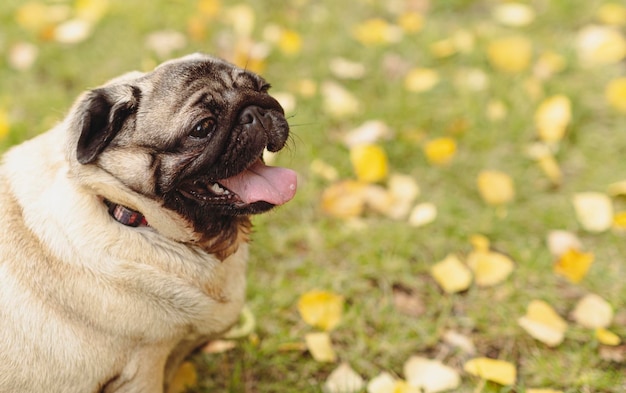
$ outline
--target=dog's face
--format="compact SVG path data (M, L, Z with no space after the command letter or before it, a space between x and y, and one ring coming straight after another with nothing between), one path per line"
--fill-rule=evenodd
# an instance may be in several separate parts
M193 55L177 60L166 62L148 74L131 74L112 81L103 87L91 91L75 106L72 127L76 144L75 159L82 165L94 165L116 178L129 189L143 197L161 202L163 208L173 211L189 222L204 241L221 237L231 237L247 223L247 215L263 212L292 198L296 187L295 173L290 170L266 166L261 159L265 148L273 152L283 148L288 138L289 128L280 104L267 93L269 86L261 77L218 59L201 55Z

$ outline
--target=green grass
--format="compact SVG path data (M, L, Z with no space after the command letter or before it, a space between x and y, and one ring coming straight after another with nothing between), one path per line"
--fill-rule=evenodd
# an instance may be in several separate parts
M250 0L256 19L252 40L263 41L263 29L271 23L298 31L304 44L297 55L286 55L274 48L270 51L263 74L273 85L273 91L293 92L299 102L291 119L292 137L289 149L278 156L278 163L296 169L302 177L297 197L287 205L256 219L249 273L248 303L258 322L254 337L240 340L235 350L222 354L193 356L201 380L193 392L321 392L324 380L337 365L317 363L305 352L280 350L283 343L302 342L305 333L315 330L303 323L296 310L297 298L314 287L335 292L346 298L345 314L340 326L331 333L337 354L367 380L386 370L401 376L403 362L414 353L437 358L461 371L466 355L447 351L441 343L441 332L452 328L473 338L479 354L516 363L519 383L512 388L486 383L481 392L522 392L529 387L550 387L568 392L622 393L626 388L625 365L602 360L592 334L571 322L565 343L553 350L529 337L516 323L531 299L546 299L565 318L584 293L597 293L611 303L618 316L610 329L626 340L626 239L623 233L588 234L581 229L573 213L570 197L579 191L605 191L608 184L626 178L626 115L615 112L603 101L604 86L614 77L626 75L625 63L586 69L577 65L575 39L581 27L593 23L599 0L530 1L538 13L533 25L520 28L504 28L492 20L490 11L497 1L433 0L422 31L391 44L364 47L351 36L352 27L370 17L382 17L393 23L397 16L381 1ZM195 1L169 0L128 2L115 0L88 40L72 46L43 40L15 23L15 11L23 1L5 0L0 7L0 108L10 113L11 131L0 143L2 149L44 131L61 119L78 93L124 72L157 64L161 60L144 44L147 33L170 28L186 34L188 19L197 14ZM420 200L434 202L440 211L435 222L420 229L372 213L363 218L360 229L342 220L324 215L319 206L320 195L328 183L312 174L308 164L318 158L336 167L342 178L353 178L347 148L340 142L343 134L370 119L381 119L395 131L395 137L382 143L389 156L391 171L413 175L421 187ZM449 254L470 251L469 237L478 232L490 238L494 247L513 257L517 267L507 282L486 290L474 287L462 294L444 295L428 273L429 267ZM526 93L525 84L532 71L509 77L490 67L484 50L491 39L513 33L525 35L533 41L535 57L547 49L566 57L567 69L540 84L544 94L534 99ZM532 116L541 99L553 94L566 94L573 103L573 120L557 158L565 175L562 186L553 188L524 150L536 137ZM368 74L360 81L339 81L360 100L361 112L337 120L324 112L321 95L299 97L294 86L305 77L318 84L336 79L327 68L330 59L340 56L365 64ZM577 233L596 260L588 276L576 286L552 274L552 260L544 240L551 229L566 229ZM475 179L481 169L499 169L513 176L517 196L502 218L479 198ZM443 79L434 90L416 95L403 88L403 74L388 76L383 66L390 55L399 57L408 66L433 67ZM231 3L223 0L221 16L206 24L206 37L173 52L172 56L198 51L224 55L233 27L222 17ZM451 135L460 121L468 126L457 138L459 150L450 167L432 167L423 155L419 134L426 138ZM443 59L433 58L428 46L460 29L474 33L475 50ZM393 306L393 286L400 284L413 290L427 305L419 319L401 314ZM36 64L27 71L14 71L6 61L10 47L21 40L33 43L41 50ZM461 89L454 81L460 69L482 69L490 78L487 89L475 92ZM490 121L484 113L488 103L496 98L508 107L507 117L499 122ZM473 392L481 384L478 380L465 374L460 392ZM626 209L624 200L615 200L616 209Z

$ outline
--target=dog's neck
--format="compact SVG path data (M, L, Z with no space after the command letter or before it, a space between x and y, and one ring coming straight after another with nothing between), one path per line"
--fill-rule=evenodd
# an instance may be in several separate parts
M105 199L104 202L107 205L109 214L117 221L124 225L132 227L149 226L148 223L143 214L122 205L114 203Z

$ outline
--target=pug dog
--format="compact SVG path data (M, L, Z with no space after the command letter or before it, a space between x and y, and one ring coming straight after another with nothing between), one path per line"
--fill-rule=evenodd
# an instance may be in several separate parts
M296 191L296 172L266 165L261 157L265 149L275 152L283 148L289 136L289 127L280 104L268 94L269 84L259 76L214 57L196 54L163 63L150 73L130 72L80 96L61 124L5 153L0 170L0 392L41 393L164 392L183 359L202 343L228 330L237 320L244 301L249 236L251 229L250 215L261 213L290 200Z

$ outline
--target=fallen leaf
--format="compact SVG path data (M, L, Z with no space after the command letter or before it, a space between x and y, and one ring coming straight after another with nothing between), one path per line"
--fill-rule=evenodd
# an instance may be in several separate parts
M527 69L531 61L533 48L532 43L529 39L523 36L511 36L496 39L490 43L487 49L487 53L489 61L496 70L508 73L518 73Z
M188 361L182 363L178 370L176 372L168 388L167 393L182 393L186 391L189 387L193 387L197 385L198 376L194 364Z
M7 111L2 108L0 108L0 141L4 139L8 134L10 130L10 125L9 116L7 112Z
M611 323L614 315L612 307L608 302L598 295L594 294L587 294L578 302L573 311L572 314L573 319L581 326L594 329L599 328L607 328Z
M556 257L560 257L565 253L570 250L582 250L582 245L578 237L573 232L564 230L553 230L548 233L547 239L548 247L551 254Z
M93 23L82 19L71 19L57 26L54 30L53 39L59 43L68 44L76 44L85 41L91 35L93 28Z
M344 143L350 148L360 145L374 144L382 140L387 140L392 138L393 134L389 126L384 122L380 120L370 120L365 122L358 127L349 131L343 139Z
M518 319L518 324L529 334L536 339L551 347L555 347L561 344L564 339L567 328L567 324L549 304L541 300L533 300L528 304L526 315Z
M564 392L560 390L548 389L534 389L530 388L525 390L526 393L562 393Z
M20 71L24 71L30 69L33 65L38 57L39 51L38 47L32 44L25 42L20 42L15 44L10 48L8 58L8 62L12 68Z
M430 90L436 86L439 83L440 79L438 72L436 70L428 68L414 68L408 72L405 78L404 83L405 88L409 91L414 92L425 92Z
M302 44L302 39L300 35L297 31L288 29L283 29L278 42L278 46L281 51L286 55L292 56L297 54L301 52Z
M577 219L585 231L600 233L610 229L613 223L613 209L611 199L605 194L597 192L582 192L574 195L572 201L574 206Z
M618 363L626 363L626 345L621 345L619 346L601 346L599 351L599 355L602 360Z
M586 253L572 248L563 253L557 261L554 267L554 272L566 278L574 283L580 282L586 275L594 259L594 255L591 253Z
M395 173L389 177L388 186L389 191L394 198L394 200L409 204L415 201L415 199L420 195L420 188L413 176Z
M378 45L392 43L400 41L402 37L402 30L397 26L392 25L382 18L370 18L353 27L352 32L353 37L362 44L368 46Z
M366 73L366 68L364 64L359 62L352 61L341 57L337 57L330 60L329 65L330 70L332 74L338 78L343 79L360 79L364 77Z
M595 337L601 344L609 346L617 346L621 344L621 340L619 336L605 328L595 328Z
M250 37L255 25L255 12L253 8L246 4L238 4L227 9L224 15L226 20L231 24L236 35L240 37Z
M453 347L460 349L464 353L470 355L474 355L476 352L476 348L473 342L470 337L454 331L450 330L444 333L442 337L443 341L447 344Z
M482 70L478 68L461 68L457 70L455 77L455 82L458 87L472 91L484 91L488 87L489 83L489 76Z
M388 160L385 151L381 146L373 144L364 144L355 146L350 149L350 158L354 172L359 180L364 182L373 183L383 180L388 175Z
M424 314L426 307L421 297L410 289L398 284L394 284L392 290L394 307L401 313L413 317L418 317Z
M461 380L457 371L437 360L432 360L418 356L411 356L405 363L403 369L404 376L409 385L421 389L423 393L435 393L458 388L460 384Z
M314 360L321 362L335 363L337 359L329 334L326 332L314 332L305 334L305 341L307 348Z
M505 361L482 357L480 358L475 358L468 361L464 364L464 370L470 374L489 381L495 382L501 385L513 385L516 381L516 369L513 364Z
M473 272L475 281L478 286L484 287L496 285L505 280L512 272L514 268L514 263L510 258L503 254L493 251L485 251L475 250L468 255L467 264Z
M553 152L555 149L548 144L550 143L538 142L530 144L527 150L529 157L537 161L537 162L544 173L553 184L559 186L562 182L563 174L555 157Z
M429 140L424 146L424 151L429 163L436 165L446 165L450 163L454 157L457 149L456 141L453 138L445 137Z
M324 385L325 391L327 393L355 393L362 390L365 386L365 382L361 376L352 369L348 363L341 363L328 377Z
M613 227L619 230L626 230L626 211L620 211L622 212L617 212L614 216L613 223Z
M477 181L478 190L483 200L490 205L502 205L512 201L515 195L515 192L513 182L510 176L504 172L492 170L484 170L479 173Z
M310 165L310 170L313 175L318 176L325 180L333 182L339 178L339 174L336 168L329 164L319 159L314 159Z
M428 202L424 202L415 206L411 212L408 221L410 226L415 227L421 227L434 222L437 216L437 207L432 203Z
M335 328L340 322L343 314L344 298L331 292L318 290L312 290L301 295L297 305L298 311L305 322L310 325L329 331Z
M232 327L225 333L224 332L223 337L229 339L233 339L242 338L248 336L253 333L256 326L256 321L254 315L248 306L244 306L241 311L238 323Z
M443 39L435 42L430 45L430 51L435 58L444 58L449 57L457 53L457 49L454 41L451 37L446 39Z
M398 18L398 24L402 30L408 33L416 33L423 29L424 21L424 16L417 12L403 12Z
M366 185L361 182L350 180L345 180L333 184L324 190L321 197L321 208L323 212L334 217L343 218L352 218L360 216L363 212L365 207L365 195Z
M397 379L387 372L383 372L378 375L370 380L367 385L367 393L396 393L395 388L397 383Z
M610 106L617 110L621 112L626 112L626 77L620 77L610 81L605 90L605 97Z
M620 181L612 183L608 186L608 188L607 192L610 196L614 197L621 196L626 196L626 180L622 180L624 181Z
M430 272L433 277L446 293L454 293L464 291L470 287L472 280L472 275L470 270L461 262L457 256L450 254L443 260L437 263L431 267Z
M227 352L235 348L236 348L236 342L232 340L214 340L209 342L202 348L202 352L209 354L214 354Z
M496 5L492 13L495 20L504 25L507 26L517 27L526 26L533 22L535 18L535 12L529 5L521 3L511 2Z
M500 100L493 100L493 99L488 102L486 110L486 114L489 120L493 122L497 122L502 120L506 118L508 110L505 104Z
M540 79L545 80L549 78L555 74L562 71L566 68L567 63L565 57L555 52L548 51L541 54L537 60L534 67L534 74Z
M394 199L392 195L388 191L388 190L381 186L376 184L368 184L364 190L364 198L366 207L371 209L376 212L387 215L389 211L393 208L394 204Z
M626 25L626 6L623 5L616 2L608 2L601 5L598 9L596 13L598 20L604 24L615 26L622 26Z
M555 95L544 100L539 106L534 115L534 120L540 139L545 142L551 144L560 142L564 136L571 119L571 103L568 97L563 95Z
M94 23L102 19L106 14L110 6L110 0L77 0L75 3L75 13L77 18L83 20Z
M626 55L626 40L622 34L616 28L605 26L589 25L580 30L576 40L576 44L579 60L582 65L589 67L619 63Z
M187 40L183 33L173 30L161 30L149 34L146 38L146 47L154 52L159 58L164 59L169 58L176 51L183 49L187 44Z
M326 81L322 85L323 106L326 113L334 117L341 118L357 113L360 108L359 102L352 93L350 93L347 89L335 82Z
M198 0L197 5L198 10L204 17L208 19L212 19L219 15L221 8L221 0Z

